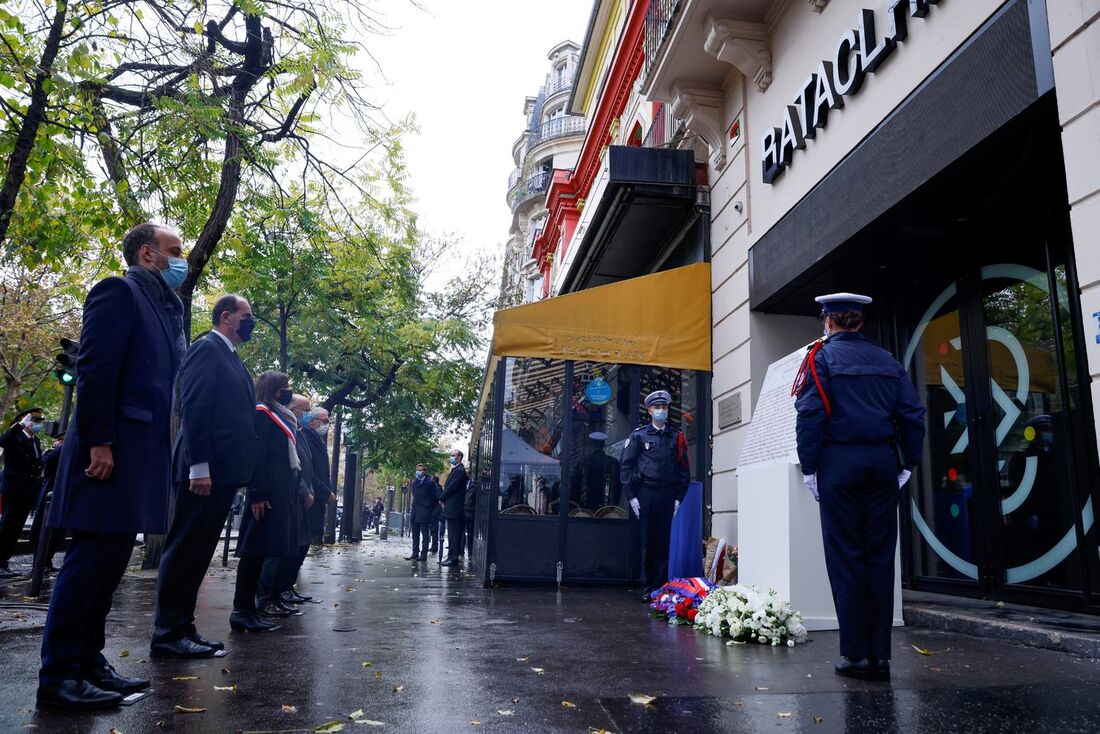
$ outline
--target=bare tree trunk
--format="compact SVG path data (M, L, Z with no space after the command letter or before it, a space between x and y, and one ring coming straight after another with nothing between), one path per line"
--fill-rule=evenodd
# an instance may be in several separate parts
M47 36L37 71L31 83L31 100L9 157L6 175L0 193L0 245L6 240L6 234L13 215L18 195L23 183L29 158L34 148L38 130L45 120L48 97L45 85L52 73L52 68L60 46L68 8L68 0L56 0L54 18Z
M212 210L188 257L189 273L179 292L184 304L184 328L189 340L191 331L192 299L198 281L221 239L233 209L241 181L243 148L241 134L244 124L244 105L249 93L265 69L265 60L269 55L265 45L261 20L258 16L250 15L246 17L246 56L242 69L234 78L226 112L227 132L219 187Z

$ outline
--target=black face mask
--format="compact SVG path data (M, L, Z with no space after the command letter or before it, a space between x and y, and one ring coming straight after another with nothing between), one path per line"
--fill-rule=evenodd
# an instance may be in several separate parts
M293 395L292 391L288 389L284 389L279 392L276 399L278 403L285 406L289 405L292 399Z
M236 330L236 332L242 343L250 340L253 331L255 327L255 321L252 317L248 317L241 320Z

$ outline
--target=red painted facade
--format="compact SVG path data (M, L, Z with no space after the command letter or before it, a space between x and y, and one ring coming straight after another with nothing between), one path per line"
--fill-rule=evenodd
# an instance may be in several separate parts
M586 198L599 172L605 150L611 140L611 129L614 121L622 115L631 92L643 66L645 21L650 0L634 0L629 9L620 40L615 50L603 92L597 101L577 163L573 171L556 170L547 195L548 218L545 227L534 243L533 255L544 275L543 297L549 295L552 258L563 258L580 216L579 202ZM560 241L562 252L556 252Z

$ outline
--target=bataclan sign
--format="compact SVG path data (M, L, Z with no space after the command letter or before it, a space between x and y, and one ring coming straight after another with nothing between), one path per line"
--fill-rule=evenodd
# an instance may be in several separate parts
M797 91L792 104L786 106L782 126L769 129L762 139L762 171L764 183L771 184L790 166L796 150L805 149L807 139L815 138L817 130L827 127L829 110L843 108L844 98L858 93L868 73L874 72L908 35L908 18L925 18L938 0L890 0L887 7L889 34L880 38L876 32L874 11L862 8L857 29L849 30L840 40L832 57L821 62L816 72L812 73Z

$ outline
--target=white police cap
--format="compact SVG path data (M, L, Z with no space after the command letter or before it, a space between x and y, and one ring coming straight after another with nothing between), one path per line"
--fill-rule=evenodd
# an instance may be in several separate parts
M645 407L648 408L655 404L661 403L667 405L671 404L671 396L669 392L662 390L658 390L650 393L644 400Z
M862 313L864 306L872 302L872 298L863 295L844 292L819 296L814 300L821 305L824 313L831 313L850 312Z

